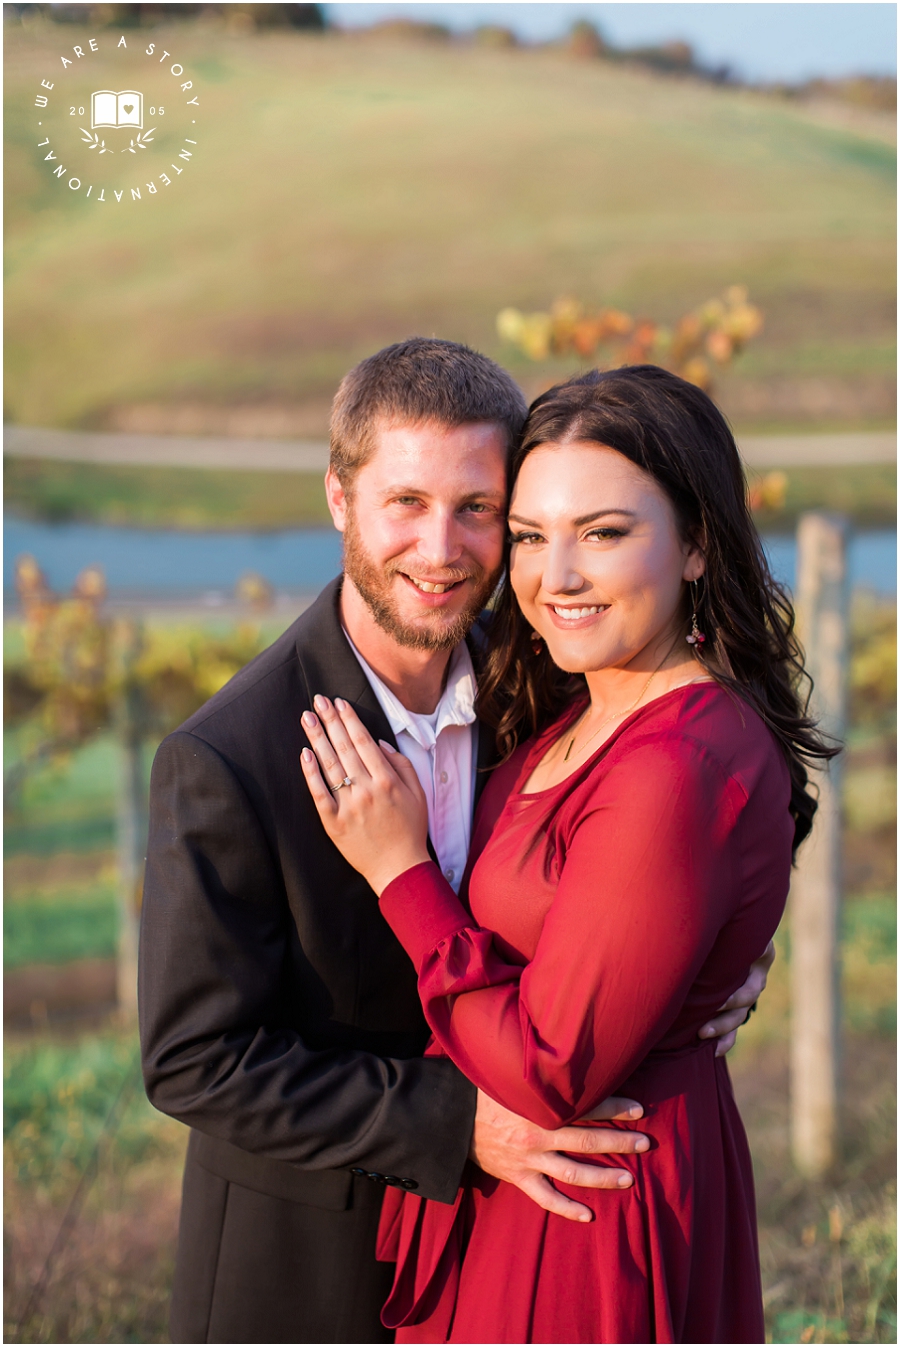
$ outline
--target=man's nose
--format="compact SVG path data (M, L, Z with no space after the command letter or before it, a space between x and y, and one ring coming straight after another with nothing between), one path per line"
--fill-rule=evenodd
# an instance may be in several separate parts
M433 511L423 520L419 531L418 552L424 562L437 568L448 566L458 562L463 550L461 526L451 512Z

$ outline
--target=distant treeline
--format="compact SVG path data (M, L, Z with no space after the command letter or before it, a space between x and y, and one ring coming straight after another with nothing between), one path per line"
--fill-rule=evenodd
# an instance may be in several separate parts
M289 28L323 31L326 25L321 6L315 3L50 3L44 4L4 3L4 12L8 22L41 13L58 23L88 23L99 26L118 27L149 27L166 21L195 19L205 15L217 16L243 27L266 28Z
M202 16L221 19L230 29L289 29L313 31L342 31L339 25L329 25L319 3L136 3L93 3L3 4L7 22L16 22L39 13L58 23L86 23L114 27L146 27L169 21L195 19ZM560 41L544 44L564 51L575 59L616 63L647 68L661 74L688 77L738 88L747 85L728 64L709 66L699 60L690 44L679 40L634 47L616 47L589 21L578 21ZM752 85L783 97L804 99L824 97L875 110L896 111L896 78L862 74L844 79L814 79L798 84L781 83ZM512 49L524 45L511 28L500 25L484 25L464 33L453 32L448 26L397 16L351 32L356 35Z

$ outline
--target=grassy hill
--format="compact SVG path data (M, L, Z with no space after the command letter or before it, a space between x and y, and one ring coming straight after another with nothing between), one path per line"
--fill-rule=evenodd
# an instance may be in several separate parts
M732 282L744 282L767 315L765 333L718 386L721 403L742 428L886 425L893 418L894 156L888 121L847 122L845 113L573 58L554 50L493 50L365 35L239 34L184 23L166 41L195 80L204 112L196 158L167 196L113 213L62 189L34 147L33 89L82 29L36 22L6 29L7 244L6 417L22 424L143 429L320 434L335 382L352 362L386 342L416 332L465 339L504 361L532 392L566 367L534 367L502 347L493 328L500 307L542 308L562 292L670 321Z

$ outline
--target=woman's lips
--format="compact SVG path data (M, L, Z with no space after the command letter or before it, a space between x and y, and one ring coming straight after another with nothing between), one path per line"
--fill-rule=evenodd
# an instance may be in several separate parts
M590 626L601 620L610 605L589 604L577 605L555 605L545 604L544 608L550 620L555 627L562 631L579 630Z

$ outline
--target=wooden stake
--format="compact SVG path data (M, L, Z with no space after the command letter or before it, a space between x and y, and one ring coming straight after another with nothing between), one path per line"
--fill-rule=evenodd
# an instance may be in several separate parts
M147 813L142 757L144 730L142 693L131 673L143 645L143 633L140 623L133 621L126 628L125 679L117 716L118 739L120 756L120 779L117 804L117 844L119 873L117 963L117 998L119 1014L123 1021L130 1023L137 1019L137 980L139 924L147 834Z
M818 1177L828 1170L836 1157L839 1056L839 930L841 883L841 761L838 757L824 770L811 771L811 781L819 789L819 806L811 835L801 847L791 890L790 909L792 998L791 1051L791 1137L793 1158L798 1169L807 1177ZM811 709L824 732L842 739L845 732L848 655L848 610L846 565L847 523L840 518L812 512L800 517L797 533L797 579L795 593L798 635L805 651L806 667L814 682Z

